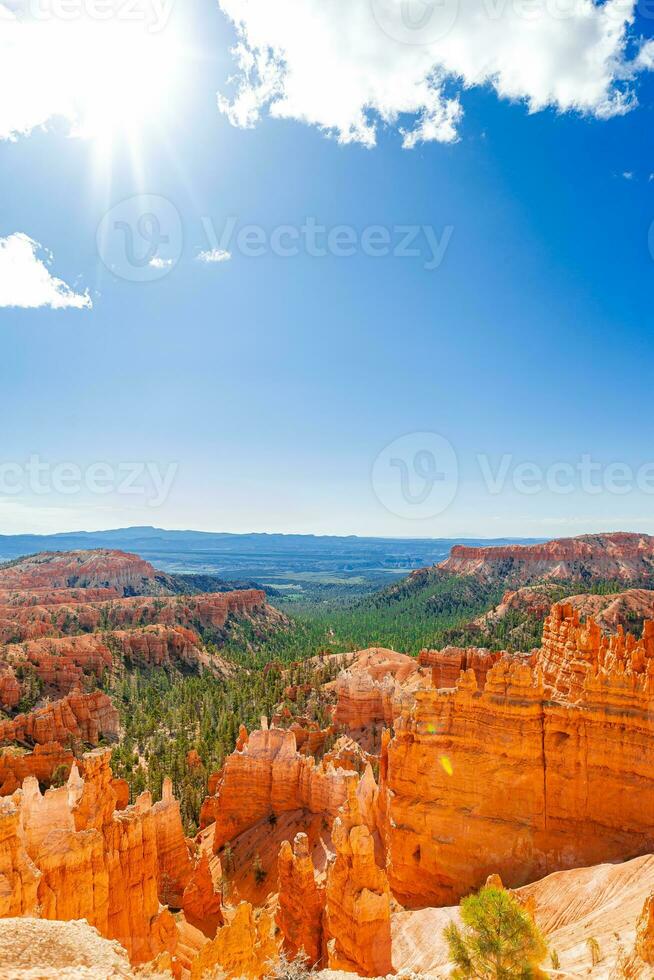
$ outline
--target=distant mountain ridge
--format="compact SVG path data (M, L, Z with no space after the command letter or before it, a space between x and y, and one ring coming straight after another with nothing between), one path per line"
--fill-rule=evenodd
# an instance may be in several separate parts
M180 574L200 576L213 575L240 587L250 587L259 583L268 586L289 588L289 583L300 593L311 587L322 588L324 584L369 589L378 588L416 568L433 565L448 556L451 548L464 539L401 539L327 535L208 532L189 530L168 530L151 527L134 527L94 532L69 532L51 535L0 535L0 562L43 551L68 551L98 549L116 549L137 554L168 574ZM510 539L499 539L492 542L474 538L467 540L469 544L510 544Z

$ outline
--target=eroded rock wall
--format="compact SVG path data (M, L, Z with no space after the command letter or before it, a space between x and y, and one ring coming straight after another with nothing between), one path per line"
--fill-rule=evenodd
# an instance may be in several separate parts
M654 833L648 816L654 803L654 661L649 657L651 628L648 624L643 642L619 636L602 637L592 622L581 627L575 613L555 606L535 668L507 657L493 666L481 690L473 669L462 674L455 689L417 691L414 706L396 721L394 738L386 740L380 769L391 886L399 900L409 906L455 904L463 894L482 885L488 875L498 871L507 885L517 887L559 869L633 857L654 848Z

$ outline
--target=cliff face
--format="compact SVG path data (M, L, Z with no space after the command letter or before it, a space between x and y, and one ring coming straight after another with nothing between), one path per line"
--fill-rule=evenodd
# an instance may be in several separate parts
M47 785L51 783L55 771L64 772L67 779L74 761L74 756L72 751L55 742L36 746L32 752L25 752L21 749L13 748L0 749L0 797L13 794L28 776L34 776L39 783Z
M0 800L0 918L33 914L37 905L37 895L40 877L40 872L30 858L25 848L21 834L20 813L16 800L12 799Z
M630 633L625 634L620 626L614 635L605 635L596 622L590 618L582 624L578 609L569 603L554 605L544 624L542 646L537 655L537 664L542 670L545 685L549 693L561 700L579 702L584 696L584 690L594 674L618 671L625 672L642 686L649 671L650 662L654 668L654 620L644 623L642 639L638 640Z
M473 670L465 672L454 689L417 691L414 707L396 721L394 738L386 741L381 769L389 877L395 895L407 906L452 904L496 871L509 886L518 886L556 870L606 860L622 860L649 851L654 845L654 835L646 814L654 802L654 776L649 749L654 731L654 662L650 655L650 625L641 643L618 636L602 637L593 623L581 627L574 611L555 606L533 668L518 660L502 659L487 673L485 687L480 690Z
M301 950L306 957L309 966L315 966L322 957L323 937L322 923L325 904L325 886L317 882L306 833L297 833L292 846L289 841L284 841L280 849L278 861L279 896L276 923L283 936L283 946L290 958L295 958Z
M382 648L372 648L356 654L349 664L328 687L336 693L336 704L333 715L335 724L342 726L347 732L367 731L378 726L390 726L401 709L401 699L409 697L413 690L425 681L414 658Z
M111 589L122 595L152 590L156 592L163 591L160 580L166 577L158 575L150 563L133 554L107 549L97 549L88 551L59 552L45 552L16 561L0 568L0 589L6 590L19 589L49 589L96 588Z
M555 540L543 544L488 547L453 546L448 559L437 566L442 572L458 575L472 575L483 581L505 581L520 585L526 585L537 580L555 580L618 581L628 583L651 578L654 570L654 538L648 535L615 533L602 535L591 535Z
M418 662L422 667L431 668L431 685L436 688L450 688L456 685L462 671L472 670L479 685L484 686L487 675L492 666L502 658L502 653L474 647L462 648L449 646L438 650L422 650L419 655Z
M210 782L210 789L216 794L205 801L202 813L203 826L214 820L214 850L218 851L225 843L268 816L300 809L334 818L345 797L345 778L342 771L330 765L315 765L313 758L301 755L297 750L294 732L272 728L253 732L241 747L226 759L222 770Z
M365 795L367 786L349 777L347 800L333 825L332 836L337 854L328 872L326 891L325 929L330 969L354 972L364 976L383 976L392 972L391 951L390 904L391 894L386 873L376 861L374 831L370 820L372 811L363 806L359 794Z
M44 745L48 743L64 743L70 737L76 740L97 745L100 737L117 738L119 727L118 713L109 697L99 690L85 695L76 690L64 698L27 714L20 714L12 720L0 722L0 742L17 742Z
M155 825L159 881L159 898L165 904L177 909L182 906L184 893L191 880L193 869L183 831L179 804L173 796L171 779L166 778L163 783L161 800L151 807Z
M205 849L187 881L182 898L182 906L186 918L189 923L203 932L209 938L214 938L217 929L224 923L220 893L216 889L209 863L209 852Z
M85 919L106 937L119 940L135 963L149 961L163 950L174 951L178 938L175 922L168 910L160 908L159 890L165 891L172 854L177 877L190 862L187 852L182 854L179 842L184 842L179 814L169 795L153 807L148 793L126 810L117 810L108 753L100 750L85 755L80 770L74 765L66 785L41 794L36 779L30 776L16 793L0 802L0 872L5 887L0 890L0 915L29 915L38 903L44 919Z
M52 605L15 605L0 607L0 642L13 643L41 637L56 637L104 629L119 629L152 625L175 627L180 626L195 630L212 629L221 631L230 615L241 616L265 609L271 617L275 615L265 603L265 592L252 589L225 593L210 593L194 596L134 596L108 601L91 601L59 602Z

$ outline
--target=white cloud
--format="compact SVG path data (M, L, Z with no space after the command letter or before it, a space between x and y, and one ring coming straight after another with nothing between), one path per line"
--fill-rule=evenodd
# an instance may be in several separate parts
M24 233L15 233L5 238L0 238L0 308L7 307L35 308L44 307L55 309L71 308L82 309L90 309L93 303L87 291L81 294L75 292L63 281L52 275L48 268L52 261L52 255Z
M197 255L197 260L207 264L224 262L230 260L232 256L231 252L219 248L215 248L210 250L202 251Z
M149 266L155 269L160 270L171 268L174 264L175 260L171 259L165 259L158 256L154 256L149 262Z
M374 146L380 123L399 127L406 148L426 140L454 141L461 116L460 94L465 88L490 84L501 98L523 101L531 112L549 107L606 117L627 112L636 102L631 86L636 71L653 67L654 49L644 45L633 62L626 55L634 16L634 0L608 0L596 4L589 0L429 0L257 0L219 0L220 6L236 27L238 42L233 51L237 67L234 96L218 95L219 107L235 126L253 126L267 110L272 117L294 119L318 126L342 141Z
M624 171L622 174L623 179L628 180L632 180L635 174L631 171Z

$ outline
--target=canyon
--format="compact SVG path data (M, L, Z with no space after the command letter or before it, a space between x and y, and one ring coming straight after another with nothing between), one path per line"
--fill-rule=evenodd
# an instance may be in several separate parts
M654 762L654 620L647 617L651 594L640 588L613 595L574 596L549 606L539 646L516 653L470 646L427 648L414 657L378 646L345 654L322 652L292 684L281 666L283 700L255 726L236 725L234 744L216 771L208 773L198 829L187 837L171 779L165 778L157 802L149 791L130 795L130 786L112 773L110 742L120 742L120 719L110 696L98 686L111 670L155 669L228 679L240 668L206 647L203 633L217 637L230 619L282 621L259 590L190 596L107 596L91 590L130 588L145 577L141 567L131 579L119 559L113 577L91 562L80 574L93 598L85 602L73 571L86 565L77 559L47 582L38 562L37 581L49 600L41 606L25 578L26 603L19 603L20 590L2 596L3 609L22 616L45 608L58 635L32 638L2 646L0 694L7 716L0 724L0 873L0 972L11 954L5 935L32 928L68 949L89 929L88 948L121 977L140 967L180 980L266 976L281 957L304 957L311 968L376 978L401 973L446 978L450 968L442 929L459 916L458 901L491 880L512 891L536 919L559 963L552 976L647 977L654 969ZM65 633L59 609L83 609L81 632ZM536 565L562 559L556 543L533 554ZM19 711L29 686L38 682L40 695L34 707ZM193 748L184 763L202 779L202 760ZM645 549L617 537L630 563ZM637 635L624 628L636 619L644 622ZM526 601L543 601L538 589Z

